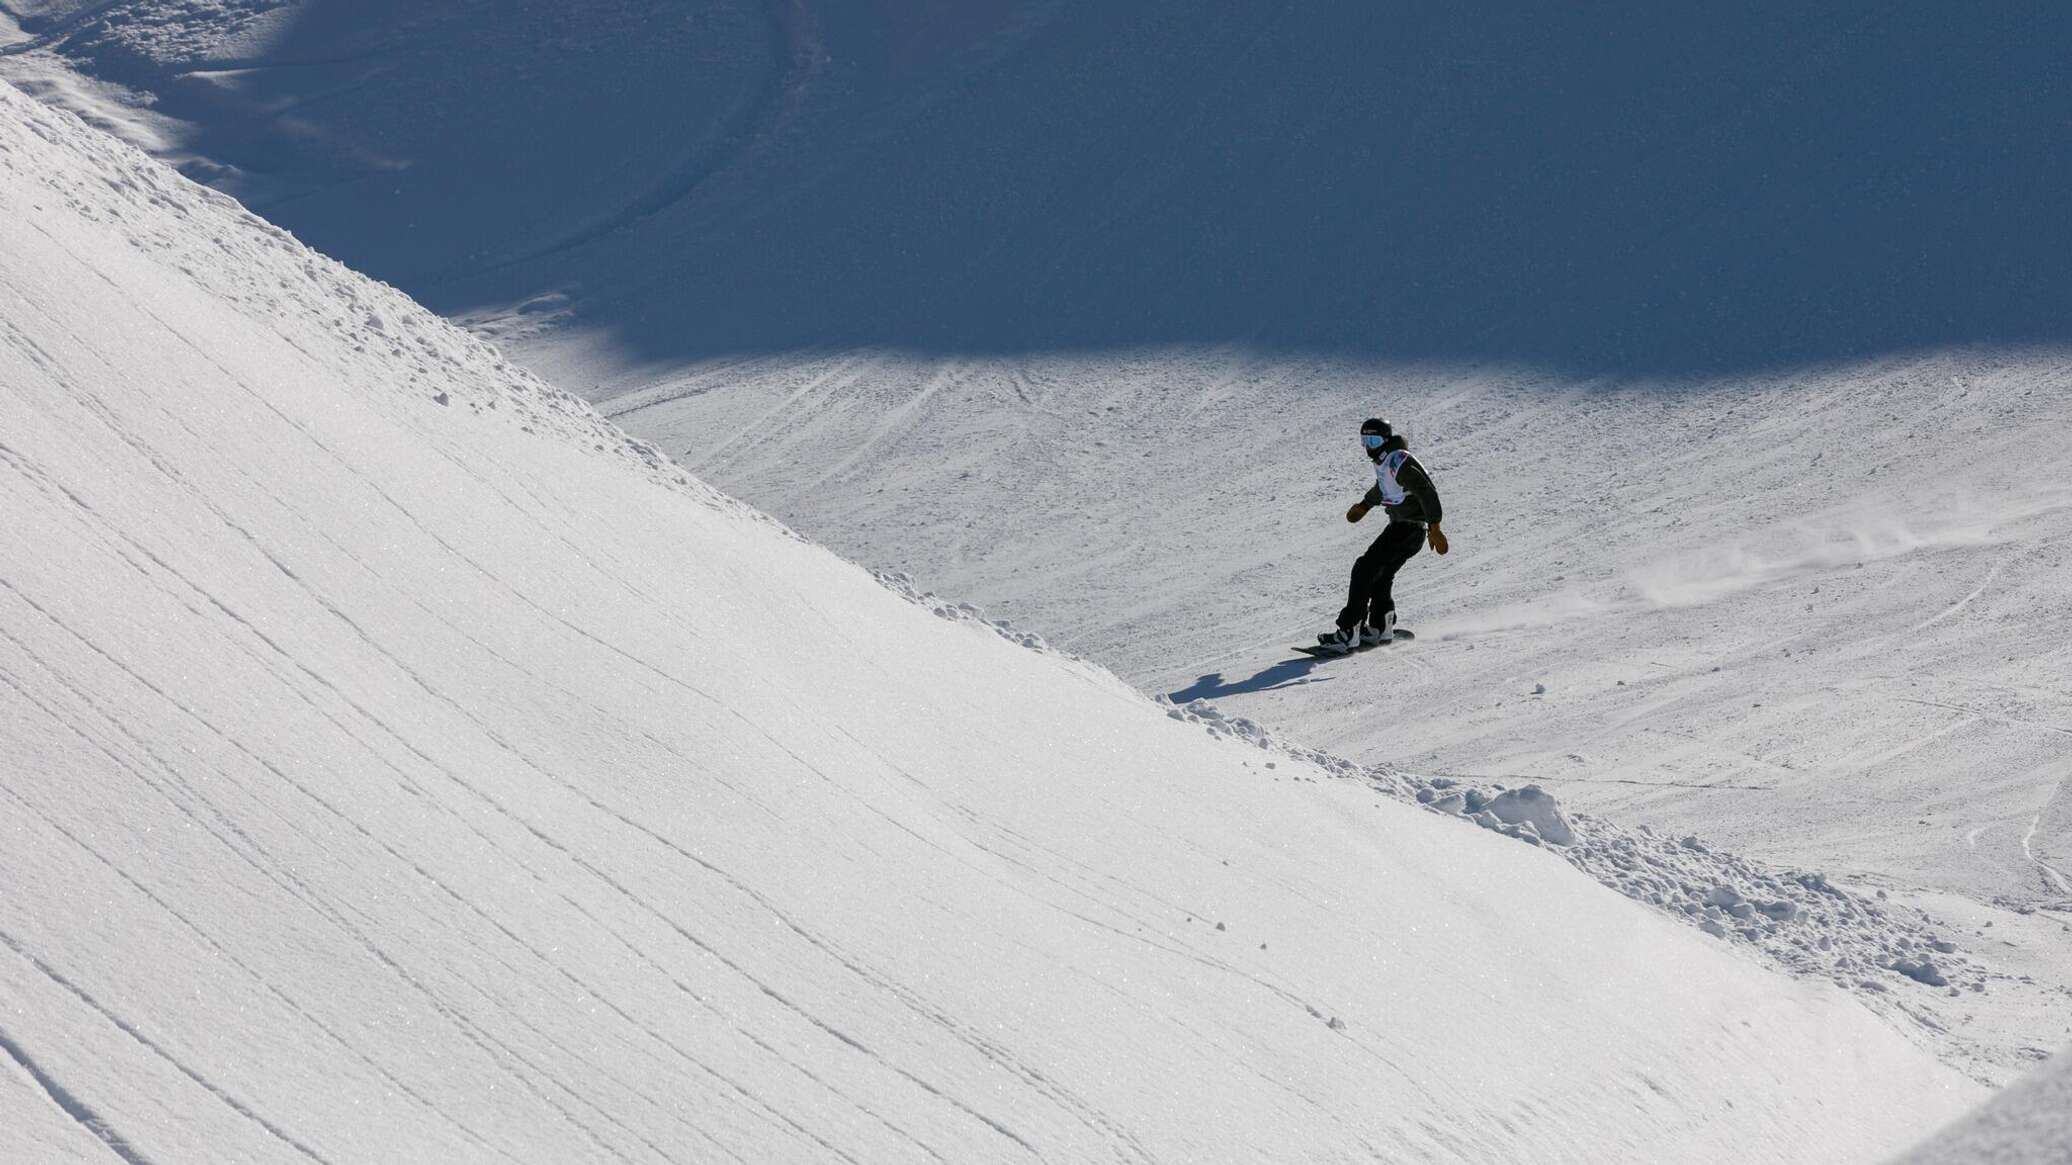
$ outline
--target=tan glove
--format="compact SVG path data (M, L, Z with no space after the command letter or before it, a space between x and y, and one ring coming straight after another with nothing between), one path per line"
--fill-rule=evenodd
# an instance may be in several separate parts
M1428 541L1434 552L1442 556L1447 555L1449 548L1449 542L1438 525L1434 524L1428 528Z
M1346 513L1346 520L1350 523L1357 523L1363 519L1372 507L1363 500L1350 507Z

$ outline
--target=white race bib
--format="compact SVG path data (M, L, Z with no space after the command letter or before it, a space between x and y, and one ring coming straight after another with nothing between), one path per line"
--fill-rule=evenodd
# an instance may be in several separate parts
M1398 506L1406 500L1407 493L1396 478L1397 471L1409 457L1408 451L1399 449L1387 453L1375 463L1375 469L1378 489L1383 506Z

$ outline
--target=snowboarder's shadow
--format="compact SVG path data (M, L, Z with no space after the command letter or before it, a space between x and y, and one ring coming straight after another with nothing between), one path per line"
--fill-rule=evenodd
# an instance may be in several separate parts
M1226 682L1220 672L1204 674L1188 687L1169 693L1167 698L1178 706L1197 699L1213 699L1226 696L1260 692L1309 683L1327 682L1328 677L1313 677L1308 674L1324 660L1316 657L1300 656L1268 666L1248 679Z

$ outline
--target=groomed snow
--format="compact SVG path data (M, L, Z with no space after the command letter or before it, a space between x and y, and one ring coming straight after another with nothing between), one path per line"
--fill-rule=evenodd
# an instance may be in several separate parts
M1980 1095L1840 992L1774 975L1602 888L1545 852L1401 805L1364 784L1176 718L1104 672L932 613L729 499L421 310L84 125L0 85L0 634L0 821L0 1121L8 1152L55 1160L1154 1160L1869 1160L1902 1146Z

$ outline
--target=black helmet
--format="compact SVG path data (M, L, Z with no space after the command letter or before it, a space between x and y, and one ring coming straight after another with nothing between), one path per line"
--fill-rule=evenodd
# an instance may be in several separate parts
M1362 422L1360 430L1361 443L1371 460L1379 460L1385 447L1393 437L1392 427L1385 421L1377 418L1370 418Z

